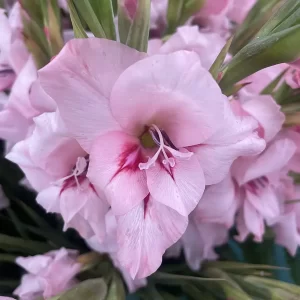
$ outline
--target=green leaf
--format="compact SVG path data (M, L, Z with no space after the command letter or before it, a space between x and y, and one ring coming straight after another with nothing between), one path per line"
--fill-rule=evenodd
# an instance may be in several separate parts
M16 214L15 214L13 210L9 208L6 208L7 212L10 218L14 224L21 237L25 239L28 239L28 236L25 229L23 225Z
M298 296L300 296L300 287L296 285L284 282L277 280L259 277L251 276L247 276L246 278L245 276L245 281L256 284L267 286L271 288L276 288L284 290Z
M94 11L94 12L98 19L101 24L104 31L107 39L116 40L116 33L114 21L114 15L113 11L112 0L90 0L90 3Z
M0 256L0 262L4 262L15 263L15 259L19 256L16 255L6 254L1 253Z
M169 34L171 34L175 32L182 14L184 0L170 0L168 1L167 20L168 28L166 33Z
M258 297L260 299L268 300L270 299L275 300L279 300L281 299L272 298L271 295L271 291L266 287L260 286L244 281L243 276L233 275L232 276L236 281L243 289L245 291L250 295L254 297Z
M38 68L45 66L49 62L51 58L51 54L48 43L43 30L43 26L41 26L32 19L29 19L27 15L24 13L22 14L23 28L24 40L26 45L31 53L32 53Z
M39 27L43 28L43 18L41 5L41 1L44 1L42 0L28 0L20 2L22 7L26 12L31 20L33 20L38 23Z
M273 80L262 90L260 94L264 95L267 94L272 94L275 90L281 80L288 70L288 68L282 72Z
M139 2L138 0L137 10L133 20L133 22L130 28L127 39L126 44L130 47L134 48L139 51L143 52L147 52L148 44L149 33L150 21L150 7L151 1L149 0L140 0Z
M216 268L221 269L227 271L236 271L238 272L242 270L276 270L278 269L283 270L288 268L277 267L279 266L274 266L259 264L241 263L237 262L225 261L211 261L213 262L208 262L203 265L203 268Z
M77 10L87 24L89 28L94 35L99 38L106 38L106 35L104 30L95 13L91 4L89 0L73 0L73 2L76 6Z
M188 20L188 19L201 10L201 9L207 0L185 0L183 6L181 16L179 20L179 26L184 25Z
M241 89L250 84L252 83L250 82L247 82L243 83L238 83L233 86L230 88L229 88L225 91L224 92L225 95L229 97L229 96L234 95L236 95Z
M194 285L190 284L184 284L182 287L183 292L192 299L195 300L203 299L208 300L215 300L215 297L214 297L209 293L200 289Z
M281 31L300 24L300 2L297 0L291 0L287 1L284 1L280 8L279 8L257 34L257 37L263 37L271 34L272 33L279 32Z
M246 18L242 24L238 28L235 33L233 41L229 52L234 55L238 53L247 43L251 41L262 27L269 19L272 14L277 10L284 0L258 0L248 14Z
M212 278L193 276L179 275L160 272L156 272L150 277L154 280L160 282L164 282L165 284L174 285L182 284L184 282L192 282L196 283L198 282L225 281L223 278Z
M26 254L38 254L47 252L54 249L51 246L45 243L41 242L32 241L14 237L3 234L0 234L0 249L4 250L5 251L18 252Z
M168 4L167 17L167 25L168 25L167 29L166 34L171 34L175 32L177 27L185 24L189 18L199 11L205 3L205 0L169 0Z
M220 52L218 56L211 67L210 66L210 70L209 70L214 79L219 81L218 78L221 68L221 67L223 64L227 54L228 54L229 48L232 42L233 38L232 36L226 43Z
M300 55L300 45L299 41L300 37L300 24L278 33L275 33L270 36L256 39L241 50L223 69L224 75L220 83L221 88L223 92L231 88L236 83L248 76L264 68L280 63L293 61Z
M49 239L49 240L54 242L57 246L71 248L76 248L70 241L65 238L61 232L61 231L53 229L46 221L42 218L30 207L24 202L18 199L13 198L12 200L21 207L24 211L40 228L36 228L36 229L33 227L27 226L28 229L36 234L41 235L42 233L44 237Z
M118 27L120 42L124 44L126 44L131 25L132 25L132 21L129 16L127 12L125 7L123 6L124 4L124 0L118 0Z
M71 289L58 296L52 298L49 300L106 300L107 287L105 281L101 278L97 278L95 279L90 279L82 282L78 284L78 285Z
M59 9L58 4L56 0L55 1L51 0L52 1L48 1L47 10L46 25L48 30L49 38L49 42L51 50L53 56L57 55L63 47L64 43L61 32L62 32L61 27L61 23Z
M115 272L112 278L107 295L106 300L124 300L126 299L126 295L124 285L119 275Z
M73 0L68 0L68 4L70 15L71 20L74 32L75 39L76 38L86 38L88 37L81 22L75 7Z

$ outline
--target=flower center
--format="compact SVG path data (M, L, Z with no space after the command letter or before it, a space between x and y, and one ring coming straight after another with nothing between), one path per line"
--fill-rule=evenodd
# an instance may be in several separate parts
M153 148L157 147L157 145L154 141L149 131L147 130L148 131L144 132L140 138L141 143L144 148Z
M194 153L188 151L182 152L177 149L168 136L164 131L160 129L153 123L149 128L147 132L142 135L141 140L142 146L147 145L146 148L153 148L158 145L158 150L151 158L149 157L147 162L138 164L140 170L145 170L154 165L161 153L163 157L162 163L171 167L175 167L175 161L174 157L181 158L189 159Z
M63 178L62 178L55 182L55 184L62 184L62 191L66 189L67 188L77 186L77 188L80 188L80 182L86 177L86 173L88 168L88 164L89 160L88 157L78 157L76 163L71 172L71 174Z

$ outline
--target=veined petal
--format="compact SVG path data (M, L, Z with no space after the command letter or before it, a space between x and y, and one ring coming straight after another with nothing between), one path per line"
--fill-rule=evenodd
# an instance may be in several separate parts
M256 157L242 158L239 159L234 163L233 170L234 175L239 185L241 185L247 182L260 177L280 170L287 165L289 161L292 157L296 150L296 146L292 140L284 138L280 138L270 143L263 153ZM277 158L280 157L280 159Z
M112 88L115 82L122 72L132 64L146 56L146 55L124 45L110 40L93 38L87 39L76 39L69 41L56 58L39 72L39 76L42 87L46 92L56 103L67 127L85 150L89 152L92 143L95 138L111 130L118 130L119 126L115 119L112 117L109 105L109 100Z
M140 147L138 139L122 132L110 132L108 134L98 137L91 150L89 167L87 176L93 184L103 190L108 201L111 205L112 209L115 214L124 214L143 201L149 192L147 187L145 171L141 171L138 166L141 161Z
M221 125L223 118L223 108L226 97L222 94L220 89L207 70L202 67L198 57L195 53L188 51L179 51L174 53L163 55L155 55L137 62L126 70L118 79L112 91L111 100L111 106L112 112L116 119L125 130L133 134L142 134L145 125L150 126L154 124L163 129L168 135L173 143L179 148L199 144L212 135ZM166 70L168 70L168 76L166 76Z
M147 183L151 196L157 201L175 210L183 216L188 216L198 203L201 198L205 187L205 183L202 169L196 158L193 156L188 159L176 159L174 167L166 167L161 162L157 161L156 165L146 170L147 178Z
M265 147L265 142L263 139L259 138L257 134L253 133L246 138L238 142L234 143L230 145L201 145L196 147L192 147L192 151L194 152L198 159L203 170L205 178L205 181L207 185L215 184L221 181L228 175L230 168L232 164L239 156L243 156L254 155L260 153Z
M276 134L280 131L284 122L285 118L284 114L280 111L280 107L274 100L271 96L267 95L262 95L258 96L253 96L247 101L242 104L242 108L256 119L263 128L263 138L268 142L273 139Z
M243 216L246 228L255 236L255 240L259 242L262 241L263 236L265 228L264 227L264 221L262 216L249 201L245 200L243 207Z
M278 217L280 213L279 202L279 200L274 190L271 186L267 185L267 186L263 188L259 191L257 195L247 191L246 192L247 201L249 201L254 208L266 219Z
M229 174L223 181L217 184L209 186L205 189L204 193L199 203L193 212L193 217L204 222L223 224L229 229L234 223L234 219L239 204L238 196L236 194L235 187L232 179Z
M126 214L118 217L118 245L119 243L118 259L120 263L130 274L133 279L138 278L143 278L148 276L157 270L162 261L162 257L167 248L174 244L182 236L186 229L188 224L188 218L182 216L172 209L156 201L151 196ZM153 247L153 241L155 241L155 247Z
M273 230L275 231L276 235L276 243L277 243L285 247L286 247L290 254L290 255L294 256L300 243L300 236L297 227L296 215L294 212L290 212L277 218L273 225Z

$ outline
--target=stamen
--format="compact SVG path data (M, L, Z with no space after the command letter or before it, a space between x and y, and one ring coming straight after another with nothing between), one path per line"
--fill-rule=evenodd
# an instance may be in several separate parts
M65 177L60 179L53 183L51 184L58 185L59 185L66 181L68 179L74 177L77 187L78 188L80 188L80 184L77 177L84 173L87 169L88 165L88 159L87 159L83 157L78 157L74 168L71 174Z
M148 161L145 163L140 163L139 166L140 170L144 170L150 168L148 167L154 166L157 159L161 151L164 157L162 163L165 165L169 164L171 168L175 166L175 161L174 157L185 158L185 159L189 159L193 154L192 152L180 152L171 141L170 139L165 132L160 130L155 124L152 124L150 129L149 131L153 139L153 140L159 147L157 151L152 158L148 157ZM173 156L173 157L169 157L166 152L167 149ZM165 143L166 140L166 145Z

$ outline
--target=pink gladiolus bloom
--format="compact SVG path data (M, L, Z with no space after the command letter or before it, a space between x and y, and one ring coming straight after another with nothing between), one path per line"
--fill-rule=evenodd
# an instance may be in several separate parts
M238 195L240 199L241 206L238 217L237 226L239 233L238 240L243 241L249 233L253 234L256 241L261 241L264 233L264 221L270 224L281 215L280 205L281 205L279 189L281 184L281 177L287 175L285 169L295 152L296 148L295 144L291 140L284 138L277 138L270 143L264 152L256 157L240 158L233 163L233 171L234 177L238 184L239 188Z
M39 255L28 257L18 257L15 262L29 273L23 276L19 287L13 292L22 300L30 300L39 298L48 299L72 287L77 282L74 278L81 268L80 264L76 262L77 252L72 250L67 250L63 248L56 251L51 251L43 255Z
M6 297L4 297L0 296L0 300L16 300L14 298Z
M70 227L75 228L83 237L88 238L96 234L99 239L105 236L104 222L103 218L108 208L107 202L103 200L102 193L95 187L90 182L86 176L89 162L88 155L73 138L68 137L68 133L65 129L57 113L44 113L34 119L35 126L31 135L26 139L16 144L12 150L7 156L7 158L17 163L25 173L30 183L39 193L37 197L37 202L43 206L48 212L60 213L65 221L65 230Z
M251 117L238 117L233 114L227 100L207 70L202 67L198 55L189 51L180 51L169 54L148 56L116 42L102 39L91 38L83 40L71 40L53 61L39 72L40 82L47 94L56 102L64 122L73 136L90 156L89 168L86 175L94 185L103 190L113 212L117 216L118 230L118 260L130 273L133 278L147 277L159 267L163 253L182 236L187 226L188 216L197 205L203 193L205 185L219 182L226 176L233 161L241 155L255 155L263 150L266 143L254 133L258 123ZM152 240L156 240L156 248L151 247Z

